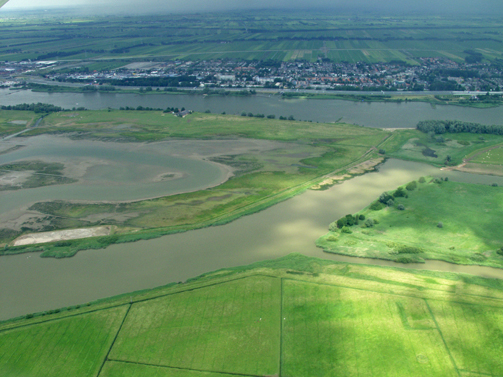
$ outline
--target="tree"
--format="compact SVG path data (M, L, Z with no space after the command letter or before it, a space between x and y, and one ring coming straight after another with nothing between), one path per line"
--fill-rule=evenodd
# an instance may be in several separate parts
M417 183L416 181L412 181L410 182L406 185L406 189L410 191L412 191L416 189L417 187Z

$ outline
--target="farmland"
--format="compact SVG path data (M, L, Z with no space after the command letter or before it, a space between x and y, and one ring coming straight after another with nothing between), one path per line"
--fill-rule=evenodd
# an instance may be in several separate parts
M395 191L388 194L389 198L382 199L386 204L376 201L355 215L363 215L364 219L348 229L331 227L331 232L318 239L317 245L326 251L347 255L391 260L404 263L418 263L430 258L460 264L484 265L503 268L503 240L498 224L502 209L503 188L498 187L454 182L429 178L410 185L409 189L401 188L400 194Z
M414 16L398 18L364 15L357 17L325 12L283 13L271 11L255 11L244 14L239 13L120 17L89 17L62 15L54 20L27 15L19 19L7 19L2 22L4 44L0 51L0 59L13 61L25 59L51 60L90 60L90 69L114 67L131 59L163 59L202 60L225 59L292 61L316 61L322 57L337 62L385 62L400 60L417 65L416 58L427 57L445 58L460 62L468 55L465 51L472 50L479 52L487 59L491 60L500 57L502 51L501 24L497 18L469 18L462 20L446 17L428 17Z
M426 271L407 271L398 269L346 264L292 254L283 258L206 274L187 282L121 296L79 306L30 315L0 324L0 371L10 376L43 376L84 374L90 376L191 376L267 375L290 376L387 376L418 375L452 376L467 375L500 375L503 371L500 354L503 312L503 286L500 281L455 274Z

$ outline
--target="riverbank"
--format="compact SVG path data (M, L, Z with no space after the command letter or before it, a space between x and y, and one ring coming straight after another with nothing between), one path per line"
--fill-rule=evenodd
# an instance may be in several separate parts
M495 374L503 372L499 356L499 345L503 340L502 336L494 333L494 328L500 326L500 310L503 306L503 281L477 278L467 275L348 264L291 254L285 257L234 268L220 269L180 283L45 312L29 314L24 317L0 323L0 345L10 346L2 358L2 367L24 374L48 370L59 375L81 375L85 365L85 371L102 371L108 376L123 375L138 371L143 375L150 374L161 367L165 370L199 370L251 375L275 375L280 370L305 375L317 371L321 376L329 373L336 364L339 373L348 374L353 370L351 364L359 362L359 375L387 375L390 363L396 363L395 370L404 375L412 374L455 375L459 363L466 370ZM58 350L61 344L75 344L71 348L68 360L58 361L42 349ZM351 338L340 340L340 325L355 332L362 341L356 342ZM362 364L354 357L355 351L363 358L372 362ZM179 346L167 349L161 346L166 340ZM316 350L317 365L311 365L313 346ZM195 359L187 356L191 351L205 357ZM327 315L327 299L334 304ZM156 365L151 363L152 351L156 358ZM380 358L372 361L377 349ZM222 310L230 304L233 310ZM19 341L29 337L31 342ZM183 311L183 321L178 315Z
M423 178L418 181L413 181L393 191L383 194L370 205L353 216L349 215L331 224L329 233L317 240L316 245L329 252L359 257L384 259L404 263L420 263L431 258L457 264L472 264L503 268L503 241L498 223L502 213L501 202L503 191L500 187L452 182L443 178Z

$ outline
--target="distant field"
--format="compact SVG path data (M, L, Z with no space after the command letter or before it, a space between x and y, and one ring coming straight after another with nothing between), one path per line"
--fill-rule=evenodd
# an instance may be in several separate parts
M104 69L116 66L105 62L133 59L157 59L206 60L227 58L249 60L302 61L316 61L320 58L326 58L336 62L384 62L399 60L418 65L418 57L446 58L462 62L467 55L466 50L474 50L483 54L486 59L500 58L503 51L502 26L497 18L436 18L416 16L395 18L362 14L357 17L329 12L300 12L283 13L269 10L249 12L245 14L231 13L122 17L62 17L52 20L45 15L42 20L35 18L9 18L2 22L2 39L4 43L0 50L0 60L36 59L41 60L97 60L89 69Z
M500 220L503 210L503 188L490 186L440 181L436 183L427 178L426 183L417 183L418 187L412 191L404 190L408 197L394 197L392 206L383 205L374 209L371 205L358 213L365 216L364 220L350 227L350 233L335 230L317 240L317 245L327 251L340 254L372 258L393 260L402 263L419 262L429 259L443 260L451 263L481 265L503 268L503 238L500 228ZM365 223L368 219L377 220L377 224L369 227ZM399 210L401 204L405 209Z
M418 271L345 264L293 254L284 258L211 273L190 282L122 296L82 306L59 310L52 314L42 313L0 324L0 374L11 377L93 376L106 377L188 377L263 376L405 376L497 376L503 374L503 362L500 356L503 342L503 282L471 276L427 271Z

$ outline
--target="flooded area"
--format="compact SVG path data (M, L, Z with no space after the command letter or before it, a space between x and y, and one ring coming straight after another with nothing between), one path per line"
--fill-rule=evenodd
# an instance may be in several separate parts
M282 143L264 140L237 139L233 140L174 140L152 143L119 143L95 141L76 141L65 137L44 135L30 138L18 138L8 141L0 141L0 148L11 151L14 146L23 146L8 153L0 155L0 164L24 161L58 162L64 164L63 175L78 181L75 183L17 190L2 191L0 205L0 223L11 228L18 228L32 203L49 200L96 201L126 201L157 197L183 192L195 191L218 185L227 180L232 174L233 169L226 165L218 164L207 160L208 158L231 154L256 153L281 147ZM15 184L29 178L30 171L17 171L0 176L0 182Z
M346 214L358 211L385 191L424 175L448 176L452 180L490 184L494 183L503 184L502 178L454 172L445 172L428 165L397 160L388 160L378 171L354 178L325 191L310 191L255 214L244 217L229 224L134 243L114 245L104 250L89 250L79 252L75 257L61 260L40 258L37 253L0 257L0 320L28 313L83 303L96 299L184 280L209 271L280 257L294 252L306 255L347 262L469 273L481 276L503 278L503 270L474 266L462 266L434 261L416 265L403 265L385 261L360 259L327 254L314 246L315 239L326 233L329 223Z

